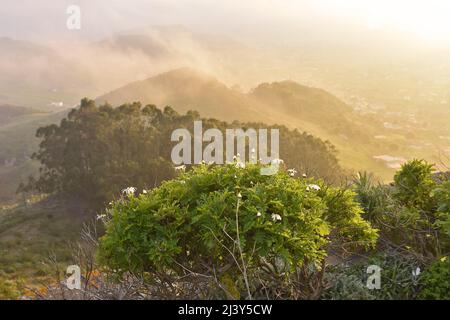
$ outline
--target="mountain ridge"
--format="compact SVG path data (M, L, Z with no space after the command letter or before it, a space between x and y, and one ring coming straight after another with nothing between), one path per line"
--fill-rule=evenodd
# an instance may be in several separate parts
M97 98L96 103L109 103L114 106L133 101L140 101L143 105L152 104L159 106L172 106L177 112L197 111L203 116L228 121L236 120L253 122L257 121L269 124L285 125L289 128L304 131L323 139L331 141L341 153L340 159L346 162L347 166L360 170L367 169L367 162L371 163L370 168L384 169L372 157L370 145L377 142L373 138L376 132L383 130L381 124L359 115L349 106L333 95L322 89L305 86L291 80L266 83L262 83L248 92L242 92L237 89L229 87L214 77L205 72L190 68L183 68L169 71L150 78L125 85ZM349 146L349 140L354 143Z

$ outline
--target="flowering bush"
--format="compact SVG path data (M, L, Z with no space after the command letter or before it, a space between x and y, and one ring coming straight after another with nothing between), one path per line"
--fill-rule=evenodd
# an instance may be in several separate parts
M253 279L261 279L263 271L286 278L298 268L307 264L319 268L326 255L326 247L330 242L338 239L342 243L352 242L365 247L374 246L378 233L361 217L362 209L353 199L354 193L324 185L321 181L292 178L288 172L280 172L272 176L264 176L260 174L261 165L247 164L244 168L235 164L229 164L224 166L200 165L174 179L163 183L160 187L139 196L131 195L112 204L107 210L106 233L100 240L99 260L113 270L137 272L146 272L163 280L170 276L199 275L212 280L231 297L238 297L245 292L250 298L258 285Z

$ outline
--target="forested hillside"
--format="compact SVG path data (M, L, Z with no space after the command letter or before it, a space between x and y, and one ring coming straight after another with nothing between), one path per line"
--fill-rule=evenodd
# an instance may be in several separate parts
M160 184L164 180L174 177L175 173L171 158L171 151L175 143L170 142L171 134L175 129L184 128L193 131L193 121L202 120L204 129L216 128L224 132L228 128L276 128L280 130L280 155L287 165L297 168L304 174L323 178L331 182L337 183L344 178L344 172L339 164L334 146L308 134L282 126L271 126L261 123L225 122L213 119L202 119L196 111L190 111L185 114L179 114L169 107L161 110L152 105L143 106L139 103L124 104L116 108L106 104L97 106L93 100L83 99L79 108L73 110L58 125L54 124L37 129L37 137L42 139L38 151L32 158L41 162L40 176L32 177L28 184L20 188L25 191L38 191L42 193L62 193L69 197L73 196L102 205L115 198L121 190L131 185L141 189L149 189Z

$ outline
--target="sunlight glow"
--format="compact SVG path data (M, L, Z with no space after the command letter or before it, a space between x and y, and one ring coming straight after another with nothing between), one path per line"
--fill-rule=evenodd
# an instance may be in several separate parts
M408 32L418 35L427 39L426 40L450 43L450 1L446 0L347 0L343 1L339 0L320 0L315 2L321 11L328 11L340 18L350 18L366 25L371 28L375 28Z

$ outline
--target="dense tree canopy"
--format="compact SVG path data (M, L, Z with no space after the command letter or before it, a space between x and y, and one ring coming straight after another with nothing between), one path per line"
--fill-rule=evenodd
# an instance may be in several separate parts
M159 185L162 181L174 176L175 172L170 157L172 148L175 144L170 139L173 129L184 128L192 131L194 120L203 120L203 128L218 128L223 131L227 128L280 128L280 154L287 166L296 168L299 173L322 177L329 180L343 173L336 157L336 151L332 145L308 134L290 130L285 127L269 126L259 123L243 123L235 122L231 124L212 119L201 119L197 112L191 111L182 116L169 107L161 110L152 105L143 106L138 102L122 105L116 108L106 104L97 106L93 100L83 99L79 108L73 109L61 123L39 128L36 136L42 139L39 151L32 156L41 162L40 176L36 179L31 178L27 186L22 186L22 191L36 190L47 193L55 192L80 198L102 204L112 199L123 189L129 186L133 186L139 189L148 189Z

